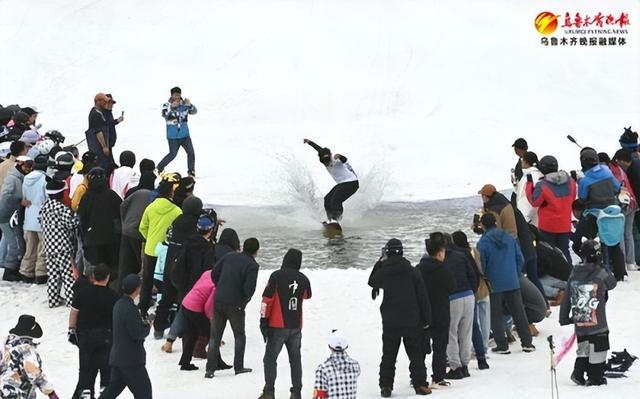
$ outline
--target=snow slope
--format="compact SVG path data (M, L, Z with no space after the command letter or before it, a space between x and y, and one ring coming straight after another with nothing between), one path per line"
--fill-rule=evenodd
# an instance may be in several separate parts
M584 143L612 152L624 125L639 127L640 76L637 19L640 14L640 2L633 0L529 3L503 0L486 1L280 0L193 1L143 0L136 1L0 0L4 62L0 63L0 103L34 104L44 110L40 118L47 128L58 128L72 140L82 138L94 94L99 91L112 92L118 101L115 112L126 111L117 150L132 149L159 162L166 149L160 107L176 84L201 110L190 122L197 151L197 168L208 202L227 204L281 204L291 202L286 164L312 176L324 192L332 183L309 148L301 146L303 136L348 155L360 176L378 172L388 177L383 200L417 201L474 194L488 180L502 188L509 186L509 168L516 162L509 146L518 135L526 137L537 154L555 153L566 170L576 168L577 149L564 138L569 133ZM630 12L629 45L620 48L542 47L532 21L545 9L557 13ZM171 167L184 171L185 159L183 155Z
M303 331L303 370L304 398L311 398L315 366L327 358L326 337L332 328L343 328L350 340L350 355L360 361L363 371L359 381L359 399L377 398L378 366L381 354L381 324L378 309L379 301L372 302L367 284L368 271L328 269L306 271L312 285L314 297L305 303L305 323ZM254 368L254 373L235 377L232 372L221 372L212 380L204 380L204 371L180 372L177 364L180 354L179 342L173 347L178 350L171 355L160 352L161 341L146 340L148 368L153 385L154 398L163 399L186 397L197 399L242 399L258 397L264 384L262 366L264 347L258 326L259 314L259 298L256 294L247 309L247 340L246 366ZM470 366L472 378L456 381L450 389L435 392L434 396L445 398L485 398L506 399L516 397L524 399L536 399L550 396L549 377L549 353L545 338L552 333L558 343L572 332L572 327L560 327L557 321L558 308L554 308L553 315L538 325L541 335L533 340L538 352L529 355L521 352L517 343L511 346L513 353L508 356L492 355L489 360L491 370L478 371L474 360ZM12 328L20 314L27 312L34 314L45 330L40 349L47 374L63 398L68 397L75 386L77 374L77 351L66 340L68 310L63 308L47 309L45 287L9 284L0 282L0 337ZM607 311L613 351L627 347L632 354L639 354L637 308L640 298L640 272L632 272L630 282L623 283L611 293ZM607 387L588 388L575 386L569 379L575 357L573 349L559 366L558 375L560 392L563 398L597 399L603 397L635 398L640 381L640 364L635 364L626 379L610 380ZM401 349L397 368L394 398L414 397L409 386L408 359ZM288 363L285 350L280 357L276 397L288 399L289 375ZM222 349L222 356L229 363L233 358L233 339L227 327L226 344ZM269 271L260 271L257 293L265 287ZM204 369L204 361L196 361L197 365ZM132 398L126 390L122 398Z

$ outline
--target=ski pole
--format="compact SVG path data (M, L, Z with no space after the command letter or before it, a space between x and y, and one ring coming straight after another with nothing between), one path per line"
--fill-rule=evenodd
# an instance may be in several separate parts
M583 148L583 147L579 145L575 139L570 135L567 135L567 139L571 142L573 143L581 149Z
M556 368L554 362L554 356L555 348L552 334L546 338L549 344L550 352L550 373L551 391L551 395L552 399L559 399L559 391L557 381L557 377Z

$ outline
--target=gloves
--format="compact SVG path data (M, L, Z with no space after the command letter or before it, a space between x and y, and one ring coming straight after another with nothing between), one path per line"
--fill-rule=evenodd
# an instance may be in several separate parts
M59 398L55 391L53 392L51 392L48 396L49 399L59 399Z
M372 288L371 294L372 300L375 300L379 294L379 289L375 288L373 290Z
M425 354L430 354L432 353L431 342L431 337L430 330L426 327L423 331L423 349Z
M265 344L267 341L269 328L268 325L268 320L265 318L261 318L260 321L260 330L263 337Z
M78 339L76 331L74 328L69 328L68 333L68 342L76 346L78 346ZM55 396L56 398L58 397L56 396Z
M527 174L526 176L527 182L533 182L533 178L531 174Z

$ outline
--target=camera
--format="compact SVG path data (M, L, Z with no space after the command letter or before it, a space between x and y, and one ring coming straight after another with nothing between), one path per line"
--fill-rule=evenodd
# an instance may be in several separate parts
M478 214L474 214L473 217L473 224L472 229L474 233L481 235L485 232L484 231L482 228L480 220L480 215Z

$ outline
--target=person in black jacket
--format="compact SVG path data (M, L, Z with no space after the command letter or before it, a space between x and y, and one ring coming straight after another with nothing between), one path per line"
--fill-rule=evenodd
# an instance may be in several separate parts
M426 240L426 248L428 256L422 258L416 268L420 272L426 288L431 306L432 320L430 331L433 351L432 360L433 376L432 374L432 387L445 387L451 385L445 378L448 338L449 334L450 316L449 295L455 290L455 278L452 272L443 265L446 255L444 234L437 232L430 234L430 238Z
M83 237L85 258L93 265L101 263L107 264L111 270L111 279L116 281L118 270L118 252L120 241L120 207L122 200L115 192L109 189L107 176L103 168L97 167L89 171L88 175L89 185L88 190L80 202L78 212Z
M219 352L213 348L219 348L227 321L229 321L233 332L235 342L234 353L234 369L236 375L251 372L252 369L244 367L244 354L246 345L245 324L245 308L255 291L259 266L255 260L259 249L259 241L255 238L250 238L244 241L242 253L229 253L217 262L212 273L212 279L216 287L216 294L214 303L213 326L213 337L209 344L209 350L205 378L213 378L216 365L218 364Z
M478 277L473 259L454 247L451 236L445 234L445 241L447 242L444 266L452 272L455 277L456 287L449 296L450 304L450 315L449 338L447 349L447 357L450 370L445 376L449 379L460 379L469 377L468 365L471 359L472 333L474 314L475 299L474 295L478 285Z
M394 386L395 366L397 355L402 340L410 361L410 379L417 395L428 395L432 391L428 388L426 369L423 354L424 329L428 328L431 323L431 309L426 290L420 274L403 256L403 250L402 243L396 239L390 239L383 249L383 256L376 262L369 278L368 284L373 288L373 299L377 296L378 290L382 289L384 293L383 299L380 309L383 327L383 337L382 359L380 364L379 383L382 397L390 397Z
M134 302L140 295L142 282L138 275L131 274L122 279L122 290L124 294L116 303L113 310L113 342L110 354L111 377L108 385L98 399L116 399L126 387L131 391L135 399L152 399L152 386L146 368L146 354L143 342L150 332L151 326L148 320L143 320L137 307Z
M272 273L263 294L261 310L260 328L266 343L264 360L265 385L260 399L273 399L277 372L277 359L283 346L286 346L291 367L291 399L300 399L302 386L301 339L303 304L304 300L311 298L311 286L307 277L299 271L302 260L302 252L296 249L289 249L284 257L281 269Z
M164 334L164 330L169 326L169 312L172 306L176 303L180 303L182 298L189 290L193 284L188 287L176 287L171 278L175 264L180 256L183 252L183 245L188 238L193 236L196 241L200 241L201 236L197 233L197 222L203 208L202 201L197 197L193 196L186 199L182 205L182 214L174 220L167 234L168 246L163 275L162 296L160 301L156 310L156 317L154 320L154 338L161 339ZM191 253L187 251L183 254L187 257ZM178 288L180 288L181 295L178 296ZM213 264L209 264L209 269L211 268ZM212 248L214 244L210 244ZM195 280L200 277L198 275Z

